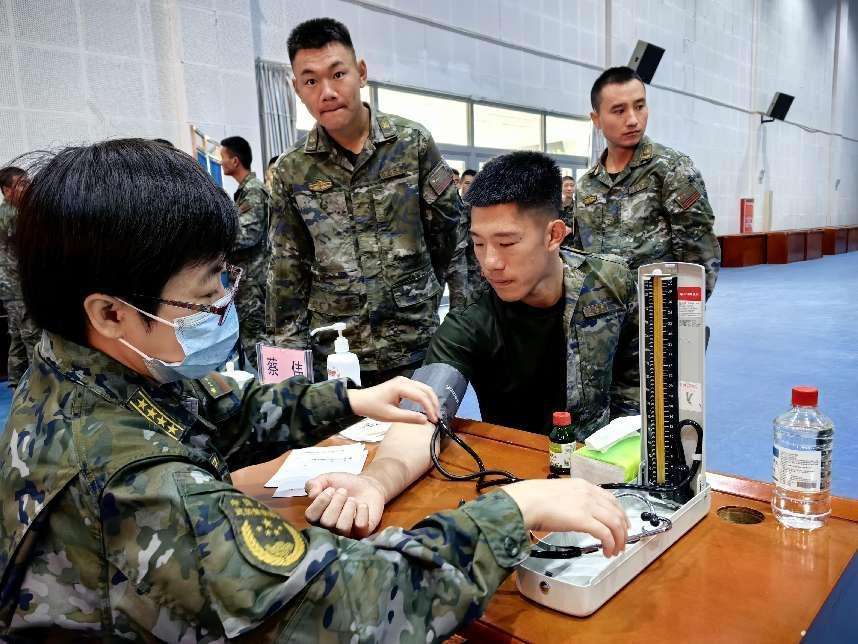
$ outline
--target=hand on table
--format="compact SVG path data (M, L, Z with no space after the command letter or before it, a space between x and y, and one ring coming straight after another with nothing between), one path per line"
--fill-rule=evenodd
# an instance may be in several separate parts
M305 517L310 524L322 526L340 535L361 538L365 537L372 533L379 524L385 504L385 496L381 484L369 476L343 473L322 474L308 481L306 488L308 495L313 501L305 512Z

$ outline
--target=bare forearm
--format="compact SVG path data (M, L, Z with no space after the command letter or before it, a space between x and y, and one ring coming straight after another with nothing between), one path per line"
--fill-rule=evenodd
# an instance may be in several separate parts
M431 467L431 459L429 449L434 426L428 422L421 424L394 423L381 443L374 459L362 473L379 483L383 490L386 503L397 496Z

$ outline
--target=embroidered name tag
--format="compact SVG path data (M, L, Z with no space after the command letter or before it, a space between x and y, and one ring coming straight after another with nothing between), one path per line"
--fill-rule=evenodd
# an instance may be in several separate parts
M586 305L583 309L583 313L585 317L595 317L609 313L618 310L616 306L607 301L602 301Z
M646 189L649 187L649 180L644 180L637 183L630 187L628 192L630 196Z
M597 196L595 195L590 195L583 198L583 202L584 206L589 206L596 202L597 200Z

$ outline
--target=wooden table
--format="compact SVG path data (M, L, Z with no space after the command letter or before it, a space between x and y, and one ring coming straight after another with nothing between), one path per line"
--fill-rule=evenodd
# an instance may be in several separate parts
M848 252L848 228L844 227L826 227L824 229L823 251L825 255L839 254Z
M805 260L820 259L823 255L823 245L824 233L823 229L811 229L806 231L805 254Z
M589 618L574 618L530 602L518 593L512 576L500 587L483 617L462 631L461 636L476 642L700 642L751 643L799 641L858 546L858 500L834 499L830 525L811 533L786 529L779 525L769 510L770 484L710 473L708 479L713 489L711 513ZM524 478L547 476L547 438L474 421L458 421L458 433L481 455L487 467L503 467ZM381 526L410 526L431 512L456 506L460 499L473 499L476 495L473 484L447 482L433 471L419 480L386 508ZM262 487L286 456L233 473L235 486L269 505L297 526L307 526L303 516L307 498L271 499L271 491ZM764 522L754 525L731 525L717 516L717 509L731 505L750 507L764 513ZM470 459L460 448L450 445L442 454L442 462L452 471L472 470ZM330 439L331 444L346 443L345 439Z
M766 233L750 233L746 234L725 235L718 238L722 252L722 267L746 267L766 263Z
M787 230L785 231L775 231L767 233L766 250L767 264L782 264L805 260L805 248L807 233L803 230Z

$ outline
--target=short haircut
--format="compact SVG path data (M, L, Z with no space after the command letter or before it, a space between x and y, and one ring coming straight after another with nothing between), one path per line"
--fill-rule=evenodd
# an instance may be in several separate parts
M246 169L250 169L252 162L252 152L251 147L247 140L239 136L233 136L225 138L221 141L220 145L228 149L234 156L238 157L242 165Z
M21 176L26 176L26 171L19 167L15 166L8 166L0 169L0 188L11 188Z
M162 138L153 138L152 141L166 146L172 148L176 147L172 144L172 142L166 139Z
M496 157L488 162L476 176L468 191L464 201L473 207L487 207L500 204L515 203L521 210L536 211L556 218L561 208L561 174L556 162L545 153L528 151L517 151Z
M574 183L575 183L575 178L569 175L567 175L562 177L562 182L571 181Z
M20 278L25 304L36 325L83 345L87 343L87 319L83 304L86 297L96 292L119 297L145 311L156 314L159 304L147 298L160 297L168 280L184 269L228 256L237 234L237 210L229 197L189 154L145 139L115 139L91 145L65 148L53 155L42 158L25 195L16 224L15 242L19 260Z
M271 157L267 164L266 168L270 168L279 158L279 154Z
M341 43L354 54L354 49L349 31L345 25L335 19L326 17L308 20L296 26L290 34L287 40L287 48L290 62L294 62L295 57L300 50L307 49L320 49L331 43Z
M476 176L477 172L475 170L471 169L466 169L462 174L462 178L465 178L471 176L471 177Z
M624 84L633 80L643 81L636 71L626 66L608 68L597 78L592 87L590 94L591 104L593 111L598 112L601 96L601 92L604 87L609 84Z
M452 173L458 177L460 176L460 172L456 169L455 168L451 168Z

